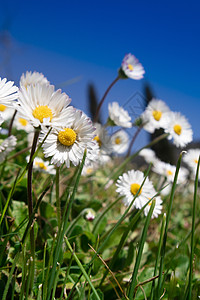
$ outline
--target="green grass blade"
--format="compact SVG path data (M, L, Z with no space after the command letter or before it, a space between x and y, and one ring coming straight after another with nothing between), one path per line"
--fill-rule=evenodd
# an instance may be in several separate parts
M138 272L141 259L144 245L146 239L147 233L147 232L151 218L155 205L155 200L153 200L148 214L146 218L145 224L143 230L140 242L139 247L138 253L136 259L135 266L133 272L130 286L129 291L128 297L131 299L133 299L134 294L134 290L137 284L137 280L136 282Z
M10 272L8 278L4 291L3 295L2 300L6 300L8 298L6 298L8 291L10 283L11 283L13 274L15 270L16 264L18 260L19 256L19 253L17 253L12 264L12 267Z
M169 204L168 209L166 216L166 221L163 239L163 242L161 250L161 256L160 263L159 274L157 290L157 298L159 299L162 293L163 293L162 288L162 279L164 260L166 248L167 234L169 223L170 217L171 215L172 205L174 197L176 185L177 183L178 175L181 163L182 157L183 152L182 152L179 157L176 167L176 169L173 182L171 191Z

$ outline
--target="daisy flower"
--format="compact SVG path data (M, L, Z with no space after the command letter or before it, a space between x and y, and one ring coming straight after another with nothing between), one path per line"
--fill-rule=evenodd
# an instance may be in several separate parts
M144 180L144 175L141 171L137 171L131 170L119 177L116 184L117 188L116 190L120 195L124 196L123 202L127 207L132 202L135 196L139 190ZM141 209L156 193L152 183L147 177L137 197L134 201L133 207Z
M160 196L156 196L154 199L155 201L155 205L152 215L153 216L150 218L154 219L152 218L157 218L159 214L160 215L162 211L162 201ZM144 215L147 216L149 212L152 202L151 202L145 207L144 211Z
M172 182L174 181L174 177L176 170L176 166L172 165L168 163L162 162L164 161L156 160L152 169L154 172L165 177L167 181L168 182ZM185 183L187 179L188 174L188 170L186 168L182 167L179 170L178 176L177 183Z
M13 126L17 128L17 130L23 130L28 133L32 132L34 131L34 127L25 119L19 116L21 115L17 114L15 118Z
M15 106L22 118L26 120L31 123L34 127L38 127L42 125L47 126L62 126L63 122L65 124L67 119L70 122L73 118L74 112L74 108L68 106L72 100L65 93L61 93L61 90L54 91L54 85L44 85L36 84L35 86L31 85L26 88L22 86L19 92L19 99Z
M120 154L125 153L123 152L127 151L129 144L129 137L127 133L123 130L122 130L115 132L111 137L112 147L114 152Z
M148 149L142 149L139 153L139 155L143 157L145 161L149 164L150 163L154 163L157 159L155 152L151 149L147 148Z
M192 172L193 178L195 175L197 170L197 166L200 154L200 149L189 149L185 155L183 157L183 161L185 162ZM200 179L200 175L199 173L199 177Z
M129 78L137 80L141 79L145 76L142 75L145 73L144 69L142 65L135 56L130 53L126 55L125 56L122 62L121 67L119 70L119 74L120 78Z
M126 128L131 128L132 126L131 118L128 113L129 112L125 110L121 107L119 105L117 102L113 102L108 104L109 117L115 125L120 126Z
M106 154L110 154L112 151L112 145L110 136L109 136L107 131L105 127L98 123L94 123L94 126L96 129L94 133L95 136L94 139L98 144L101 152L103 151Z
M11 106L12 108L13 100L16 100L18 97L18 87L16 87L12 81L7 81L7 79L6 78L2 79L0 77L0 104L6 105L7 106Z
M4 118L3 120L1 113L0 115L0 125L4 122ZM1 131L1 126L0 129Z
M66 125L54 128L50 133L42 146L45 157L51 157L51 163L59 166L65 163L69 169L71 161L74 166L77 166L81 161L83 157L85 149L90 149L87 154L88 161L96 160L96 154L91 151L92 147L95 146L95 142L93 141L94 135L94 128L90 119L85 114L78 110L74 111L74 117L72 121L67 123ZM43 129L40 136L40 142L44 139L48 130Z
M166 121L165 128L164 126L166 134L167 133L169 133L169 135L168 139L173 139L173 143L177 146L175 147L184 147L193 140L193 132L191 128L191 126L185 117L178 112L171 112L168 114L168 118Z
M56 173L55 167L52 165L50 165L48 161L44 161L44 160L38 157L35 157L34 161L33 162L33 168L38 171L46 173L53 175L57 174ZM29 162L30 158L30 156L26 157L27 162Z
M153 98L149 103L144 112L142 113L141 118L144 125L143 126L144 129L149 132L152 133L156 130L155 129L163 128L163 127L166 123L166 117L168 121L168 116L169 115L165 114L170 112L170 110L164 101L156 99Z
M25 74L23 73L20 79L20 86L24 86L25 88L29 85L33 85L38 84L38 83L42 85L43 84L49 84L49 82L45 76L44 78L44 75L42 73L36 72L27 71Z
M1 115L5 121L10 120L12 117L14 113L14 109L3 104L0 104L0 111Z
M2 141L0 141L0 163L5 160L6 156L15 148L17 140L15 136L9 136L9 137Z

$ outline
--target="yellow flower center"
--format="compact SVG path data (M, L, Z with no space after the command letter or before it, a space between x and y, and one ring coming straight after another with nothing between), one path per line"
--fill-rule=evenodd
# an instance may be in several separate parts
M37 162L35 163L38 167L39 166L40 169L47 170L47 168L43 162Z
M162 112L157 110L154 110L152 113L153 116L156 121L159 121L162 116Z
M65 146L72 146L76 140L76 136L77 136L74 130L70 128L65 128L65 129L59 132L58 134L58 138L59 142Z
M19 118L18 120L21 125L25 127L28 123L28 121L22 118Z
M118 136L115 140L116 145L117 144L121 144L121 140Z
M172 175L173 175L172 171L168 170L167 171L167 175L171 176Z
M196 160L195 158L194 161L197 165L198 161L197 158Z
M99 137L100 136L95 136L94 140L96 140L99 145L100 148L102 144L102 143Z
M129 64L128 65L128 69L131 71L133 71L134 67L133 69L133 65Z
M178 135L180 135L182 131L182 127L178 124L174 125L174 132Z
M2 112L6 110L7 106L3 105L4 104L0 104L0 111Z
M43 123L43 119L46 118L50 118L51 121L53 117L53 115L52 110L46 105L40 105L34 109L32 113L34 117L34 118L38 119L41 123Z
M90 175L93 171L93 169L91 168L87 168L86 173L88 175Z
M140 188L140 185L136 183L132 183L134 184L131 184L130 190L133 195L135 196ZM141 189L138 195L140 195L142 191L142 189Z

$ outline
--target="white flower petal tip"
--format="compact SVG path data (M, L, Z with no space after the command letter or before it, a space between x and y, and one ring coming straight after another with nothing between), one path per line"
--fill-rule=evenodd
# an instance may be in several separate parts
M114 122L115 125L120 126L126 128L131 128L132 126L131 118L128 113L124 108L119 106L118 102L111 102L113 103L109 103L108 107L109 115L110 119Z

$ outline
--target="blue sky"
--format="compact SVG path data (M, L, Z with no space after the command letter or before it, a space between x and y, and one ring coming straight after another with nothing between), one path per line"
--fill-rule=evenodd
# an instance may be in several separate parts
M8 20L12 43L10 59L10 70L13 78L17 84L22 73L28 70L35 70L43 73L52 83L59 87L61 83L76 79L73 84L62 86L64 91L70 95L73 105L87 112L87 84L91 82L95 84L98 96L101 97L107 87L117 75L117 71L125 54L131 52L140 60L146 71L145 78L140 81L129 80L118 82L109 95L104 105L104 114L105 116L108 102L117 101L122 105L136 92L142 93L144 82L150 83L157 97L166 101L172 110L182 112L188 119L192 125L195 139L200 139L199 125L200 97L200 62L199 58L200 46L200 24L199 17L200 5L199 1L108 1L37 1L6 1L1 4L0 17L0 29L7 19ZM5 71L0 63L0 76L5 76ZM1 49L0 62L3 58Z

